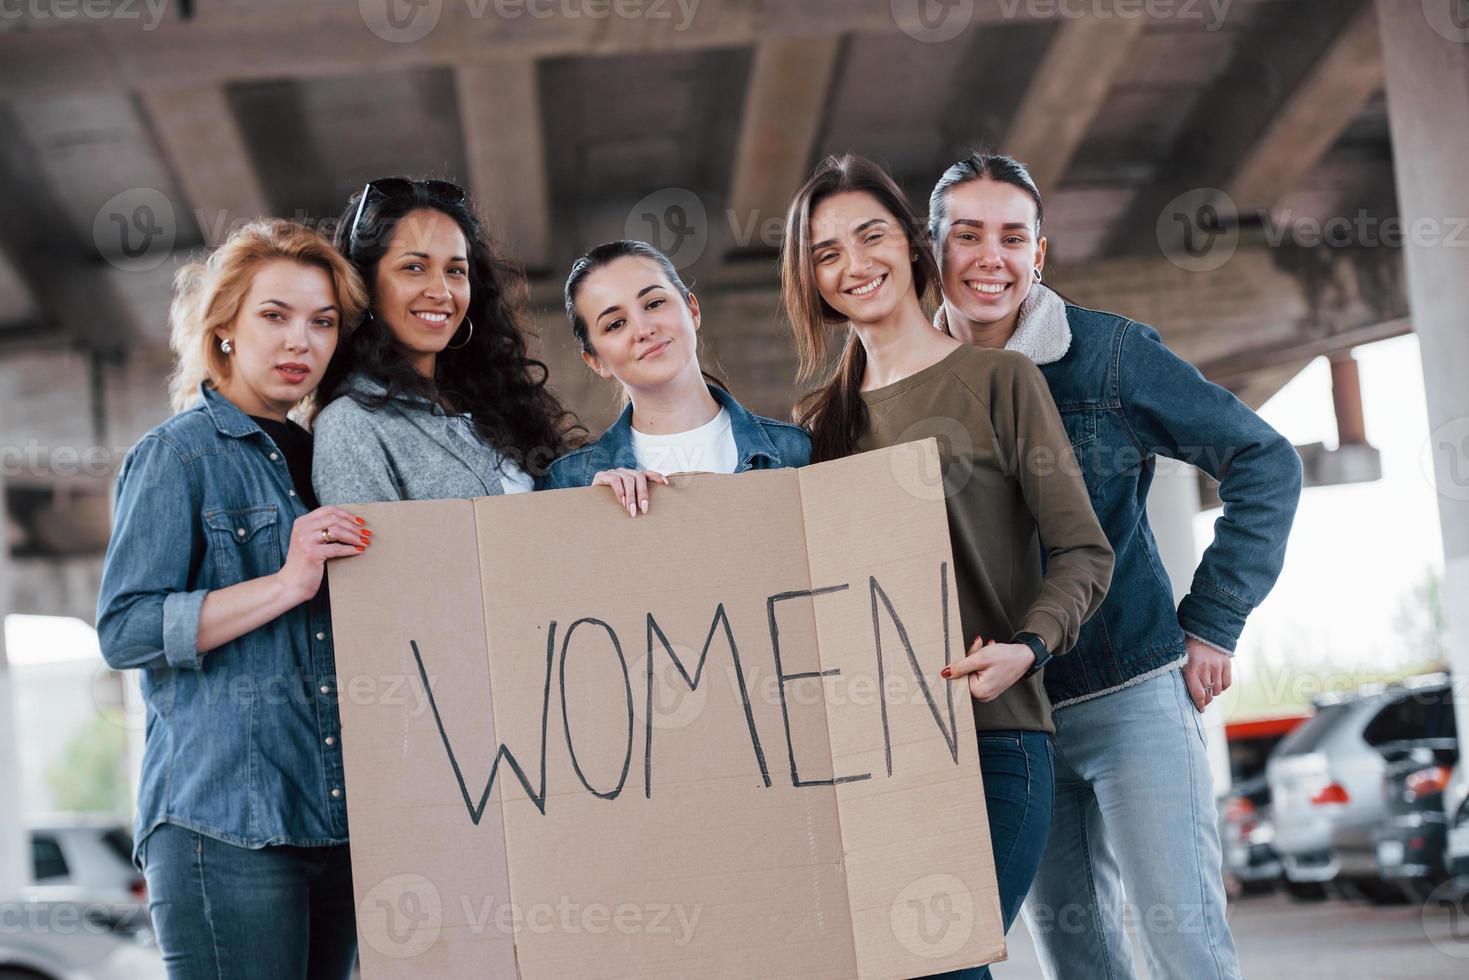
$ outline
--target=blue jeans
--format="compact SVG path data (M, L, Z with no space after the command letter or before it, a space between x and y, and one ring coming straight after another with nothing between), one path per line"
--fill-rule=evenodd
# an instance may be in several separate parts
M349 849L347 845L315 847L273 846L257 849L241 848L166 822L155 829L141 845L153 922L170 980L295 980L342 980L350 975L356 956L356 935Z
M1239 979L1241 972L1227 919L1215 801L1200 717L1189 699L1180 670L1170 670L1143 683L1055 711L1056 795L1052 834L1024 912L1047 978L1127 978L1137 976L1124 923L1125 911L1130 908L1151 977Z
M1004 928L1007 933L1020 910L1041 860L1051 826L1054 790L1052 737L1047 733L1032 731L987 731L979 733L979 755ZM947 980L988 980L991 974L987 965L939 975Z

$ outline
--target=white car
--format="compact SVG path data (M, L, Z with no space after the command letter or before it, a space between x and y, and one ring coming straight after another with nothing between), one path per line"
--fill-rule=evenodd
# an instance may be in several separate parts
M143 877L132 865L133 840L131 830L112 817L83 814L50 814L31 819L29 828L31 844L33 879L37 885L67 885L86 889L95 894L121 898L126 896L146 904L146 885Z
M166 980L166 971L151 928L146 905L69 886L33 886L8 901L0 902L0 980Z

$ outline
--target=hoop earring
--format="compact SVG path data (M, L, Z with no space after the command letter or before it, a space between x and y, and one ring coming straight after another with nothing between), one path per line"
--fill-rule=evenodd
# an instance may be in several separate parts
M226 355L231 354L233 349L231 342L227 337L226 339L221 340L220 347L221 352Z
M466 315L466 320L469 324L469 331L464 341L458 345L447 345L445 350L454 350L461 349L467 345L472 337L474 326L471 318Z
M1042 271L1038 268L1033 268L1034 281L1038 283L1042 281Z

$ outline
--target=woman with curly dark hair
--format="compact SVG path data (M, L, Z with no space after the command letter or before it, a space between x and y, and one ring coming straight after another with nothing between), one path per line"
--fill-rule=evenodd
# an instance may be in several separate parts
M322 384L325 405L315 420L314 486L321 501L334 503L475 497L530 490L547 465L568 448L568 436L579 426L546 386L547 367L527 354L525 335L527 287L520 269L499 251L468 204L463 190L450 182L392 177L371 181L349 201L336 236L336 247L355 265L372 294L369 315L332 364Z

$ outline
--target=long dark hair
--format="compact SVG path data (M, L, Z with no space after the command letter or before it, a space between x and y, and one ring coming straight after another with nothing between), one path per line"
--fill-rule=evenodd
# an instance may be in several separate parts
M388 194L368 190L352 196L337 227L334 245L353 262L371 292L378 268L400 219L414 210L435 210L456 222L468 244L470 299L466 314L474 326L463 347L442 351L436 358L434 376L426 379L399 352L388 324L369 315L338 351L321 383L327 400L346 394L365 407L376 411L400 395L417 396L471 414L479 437L532 475L540 475L552 460L564 452L581 427L572 413L547 389L547 365L527 355L528 287L522 270L503 253L465 200L452 201L415 179L411 191ZM380 398L344 388L347 377L353 372L363 372L387 388ZM354 236L352 225L363 193L370 194Z
M842 192L861 191L873 195L896 219L917 256L912 265L913 285L927 311L940 278L922 223L897 184L883 167L863 157L850 154L826 158L797 192L788 209L780 259L782 303L793 332L799 356L798 381L809 381L825 368L831 329L849 321L823 300L816 282L811 253L810 213L826 198ZM820 461L851 455L867 427L867 408L859 394L868 358L857 334L847 324L841 357L819 386L796 402L794 419L811 432L813 460Z
M590 340L589 325L576 309L577 294L588 276L593 272L620 258L629 257L649 259L658 266L672 288L680 296L687 308L692 294L669 257L656 247L639 240L619 240L598 245L573 263L564 287L564 306L574 337L583 352L592 355L597 354ZM722 378L700 367L705 382L728 392L729 386Z

